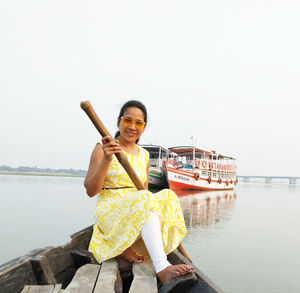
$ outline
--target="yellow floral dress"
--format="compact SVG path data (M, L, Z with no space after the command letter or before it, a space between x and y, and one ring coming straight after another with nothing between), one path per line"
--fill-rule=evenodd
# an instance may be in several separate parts
M187 233L183 217L181 206L177 196L173 191L166 189L154 194L146 190L137 191L129 177L114 155L113 159L109 167L104 184L103 189L97 196L98 198L94 213L94 217L96 222L93 229L93 233L88 250L92 252L99 263L106 260L119 255L130 246L138 255L149 257L147 250L140 235L141 230L148 218L151 210L159 216L161 227L164 250L167 255L178 247L181 240ZM129 161L142 182L145 182L147 178L147 166L149 159L149 152L139 146L139 155L134 155L125 153Z

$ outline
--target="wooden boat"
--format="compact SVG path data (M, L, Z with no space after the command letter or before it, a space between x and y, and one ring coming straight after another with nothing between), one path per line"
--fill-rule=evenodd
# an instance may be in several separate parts
M166 166L168 150L159 145L155 145L149 144L151 145L140 145L149 152L150 158L149 179L149 187L151 188L155 188L168 187L168 183L166 177Z
M193 146L178 146L169 148L169 156L167 166L167 177L170 189L184 189L207 190L229 189L233 189L237 182L236 168L235 159L231 157L219 154L214 151L206 151Z
M13 260L0 266L0 293L33 292L86 292L84 293L109 292L103 288L111 282L107 278L104 267L105 262L100 266L91 253L87 251L92 231L92 226L71 235L72 240L63 246L51 247L35 250L22 257ZM158 283L158 292L162 293L171 292L184 292L191 293L195 292L212 293L222 293L222 291L197 268L194 265L195 273L176 278L162 286ZM113 292L128 292L132 293L141 291L130 289L132 281L135 282L132 274L132 270L128 270L115 277ZM169 261L173 264L185 263L190 264L188 260L185 259L177 250L168 255ZM157 290L147 289L146 282L142 281L143 292L155 292ZM104 283L100 286L97 282L104 274ZM90 273L90 268L97 269L94 273ZM78 286L76 291L74 286ZM87 267L88 270L82 270ZM48 287L49 291L45 291Z

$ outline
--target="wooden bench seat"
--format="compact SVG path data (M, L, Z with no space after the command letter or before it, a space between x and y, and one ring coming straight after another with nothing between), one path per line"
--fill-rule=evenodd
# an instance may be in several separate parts
M157 282L156 273L153 265L151 260L150 262L149 260L142 263L134 263L133 265L133 269L132 269L134 277L133 281L130 287L129 293L141 293L139 292L148 293L155 293L158 291L157 288Z
M78 269L71 282L64 291L64 293L122 293L122 281L118 269L118 264L115 258L102 263L102 265L91 264L87 264ZM138 293L142 292L147 293L157 293L157 284L155 271L151 261L140 264L133 264L133 272L134 278L130 288L130 293Z
M21 293L61 293L65 290L61 289L62 285L60 284L56 284L54 285L29 285L25 286Z
M93 293L93 290L97 281L97 280L101 266L100 265L92 264L86 264L78 269L75 274L71 282L64 291L64 293L80 293L78 292L84 293L82 292L89 293Z
M25 286L21 293L122 293L122 281L118 267L118 262L114 259L104 261L101 265L95 264L86 264L78 269L69 285L63 290L61 284L49 285L35 285ZM147 261L141 264L134 264L132 269L134 277L128 293L157 293L157 283L155 271L151 261Z
M116 293L114 292L121 293L122 291L122 281L118 269L118 264L115 259L111 259L102 263L102 265L92 264L87 264L79 268L76 273L71 282L64 291L64 293Z

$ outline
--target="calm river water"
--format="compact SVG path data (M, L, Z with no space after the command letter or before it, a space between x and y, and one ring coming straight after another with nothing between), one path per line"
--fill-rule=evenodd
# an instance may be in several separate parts
M244 183L240 182L235 191L224 191L180 194L180 199L189 233L182 243L196 265L226 293L265 293L300 292L300 235L300 185L278 184L266 185L262 183ZM0 212L1 234L0 264L24 254L32 249L63 244L69 240L69 235L93 223L93 208L96 202L94 198L86 197L83 185L83 178L32 176L0 175Z

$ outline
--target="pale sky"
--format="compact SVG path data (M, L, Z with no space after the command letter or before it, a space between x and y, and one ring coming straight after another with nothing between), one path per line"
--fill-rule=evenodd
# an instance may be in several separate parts
M0 3L0 136L0 165L87 169L91 152L95 144L100 138L93 126L79 106L80 101L89 99L97 112L112 134L116 131L116 121L120 107L126 101L133 98L142 101L149 110L149 123L140 143L160 144L165 147L192 144L191 136L196 137L195 143L199 147L236 157L239 175L291 175L300 176L299 86L300 76L300 4L299 0L201 1L117 1L11 0Z

